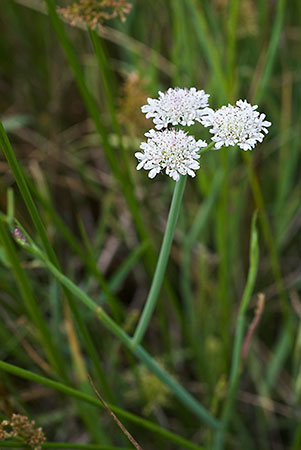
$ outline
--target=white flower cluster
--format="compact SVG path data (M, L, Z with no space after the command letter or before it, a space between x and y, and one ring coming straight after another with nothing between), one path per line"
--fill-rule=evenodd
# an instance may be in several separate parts
M152 118L156 129L161 131L151 130L144 135L148 138L147 142L141 143L140 147L144 152L136 152L135 155L139 162L137 166L138 170L142 168L149 170L149 177L154 178L162 169L168 175L176 181L180 180L180 175L186 175L195 176L195 172L200 166L198 160L200 156L197 152L203 147L207 147L207 142L200 140L196 141L194 137L190 136L182 130L169 129L168 127L178 125L189 126L200 120L208 105L208 100L209 96L202 90L198 91L194 88L189 89L171 88L165 93L159 92L159 99L155 99L147 98L148 104L142 107L142 112L146 113L146 118Z
M150 171L148 176L153 179L162 169L168 175L176 181L179 181L181 175L188 175L195 177L195 172L200 166L198 160L201 156L197 152L203 147L207 147L207 142L200 140L196 141L194 137L188 135L182 130L171 130L165 129L163 132L151 130L144 135L148 138L147 142L143 142L140 147L144 152L138 152L134 154L139 161L137 166L137 170L143 168Z
M135 155L138 160L137 170L143 168L149 171L149 177L153 178L162 170L177 182L181 175L195 176L195 172L200 166L198 160L200 156L199 151L202 147L207 147L207 142L200 140L196 141L194 137L190 136L185 131L169 128L176 125L191 126L197 121L206 127L210 127L210 132L216 149L236 145L245 151L254 148L257 142L262 142L267 130L271 123L265 119L265 114L261 114L257 111L258 105L252 106L245 100L238 100L235 105L223 106L215 111L207 106L209 95L202 90L198 91L194 88L187 89L175 88L169 88L165 93L159 92L159 99L147 98L148 104L141 107L142 112L146 113L146 118L152 118L156 129L161 131L151 130L144 135L149 139L140 145L142 152L136 152Z
M208 101L209 95L202 90L196 90L196 88L185 89L179 88L170 88L164 93L159 91L159 99L148 98L147 100L148 104L141 107L142 113L146 113L146 118L152 118L156 129L167 128L169 124L174 126L179 124L185 126L192 126L196 121L200 121L201 117L204 113L204 108L208 106Z
M213 135L212 139L215 143L215 148L219 149L223 146L232 146L237 145L242 149L246 151L254 148L257 142L262 142L265 135L264 133L268 133L267 127L271 126L271 122L265 120L265 114L261 114L255 110L259 107L257 105L253 106L249 104L246 100L238 100L235 106L229 104L228 106L223 106L219 109L215 111L207 107L206 115L202 116L202 124L206 127L211 127L210 131Z

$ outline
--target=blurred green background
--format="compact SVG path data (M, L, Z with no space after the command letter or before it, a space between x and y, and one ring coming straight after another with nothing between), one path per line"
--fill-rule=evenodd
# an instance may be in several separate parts
M134 154L152 123L139 111L148 96L157 97L158 91L173 87L196 87L210 93L210 106L216 108L241 98L258 105L272 123L264 142L248 153L232 147L203 155L196 179L188 182L163 289L144 343L149 352L216 417L220 416L227 392L237 312L248 274L250 229L253 212L257 209L260 250L259 270L247 317L247 326L255 318L259 292L266 300L242 368L242 375L225 447L229 449L296 450L301 448L300 406L301 392L301 273L300 269L301 235L300 125L301 121L301 2L297 0L211 0L135 0L124 23L117 17L92 32L81 21L75 26L65 25L66 35L60 34L43 0L0 0L0 115L19 162L27 175L30 188L64 273L112 315L122 328L132 335L148 291L166 222L174 182L161 175L150 181L145 171L137 172ZM88 371L106 399L128 411L141 415L207 449L211 448L214 433L180 405L167 388L134 359L83 305L77 303L77 311L89 332L102 368L102 381L76 321L57 282L40 264L18 248L19 257L53 340L61 352L70 384L80 389L87 384L86 375ZM44 430L50 442L105 442L117 445L127 445L107 413L88 410L83 419L74 403L48 389L1 372L0 405L3 418L15 410L35 419ZM9 262L1 247L0 286L0 358L30 371L54 378L55 372L47 357L35 323L20 296ZM7 162L1 153L0 200L5 214L13 191L15 216L34 239L39 240ZM125 422L144 449L172 449L181 447L136 425ZM209 139L209 132L195 125L191 131L198 138Z

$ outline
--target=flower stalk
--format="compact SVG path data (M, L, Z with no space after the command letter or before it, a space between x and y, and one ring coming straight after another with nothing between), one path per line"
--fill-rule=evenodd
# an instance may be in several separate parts
M179 182L176 181L170 209L166 228L161 248L159 257L149 293L144 307L143 312L132 339L132 345L134 349L139 345L143 338L149 324L153 312L156 305L161 287L164 277L168 260L173 239L182 201L183 195L187 180L187 176L181 176Z
M212 150L213 146L214 148L215 143L213 141L211 142L205 147L200 149L198 153L201 155L208 152L208 151Z

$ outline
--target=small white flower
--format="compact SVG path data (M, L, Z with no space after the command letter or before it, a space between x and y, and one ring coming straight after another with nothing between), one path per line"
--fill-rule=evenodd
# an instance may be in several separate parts
M167 128L169 124L174 126L180 124L184 126L192 126L196 121L200 121L201 117L206 111L204 108L208 106L208 101L209 95L202 90L196 90L196 88L185 89L179 88L170 88L164 93L159 91L159 99L148 98L147 100L148 104L141 107L142 113L146 113L146 118L152 118L156 129Z
M144 152L136 152L135 156L138 160L137 170L143 168L150 171L148 176L153 179L161 170L165 170L165 173L176 181L180 180L180 175L186 175L195 176L194 171L200 168L198 160L200 156L197 152L203 147L207 147L207 142L200 140L196 141L194 137L187 135L183 130L165 130L160 132L151 130L144 135L148 138L146 142L142 142L140 147Z
M211 127L210 131L213 135L212 140L216 143L214 147L218 149L224 146L233 146L237 144L243 150L250 150L255 147L257 142L262 142L265 135L264 133L268 133L267 127L271 126L271 122L265 120L265 114L261 114L256 110L258 106L252 106L245 100L238 100L235 106L229 104L228 106L223 106L219 109L217 111L207 108L207 115L203 116L201 122L206 127Z

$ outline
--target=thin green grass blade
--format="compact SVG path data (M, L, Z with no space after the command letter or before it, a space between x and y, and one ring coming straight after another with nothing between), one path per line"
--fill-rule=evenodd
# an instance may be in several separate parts
M120 321L122 314L121 306L118 300L112 292L105 279L103 275L100 271L97 265L94 254L82 221L78 218L79 229L81 234L82 240L84 244L87 251L87 256L89 259L89 267L93 267L93 273L97 279L102 290L107 299L113 316L115 320Z
M141 212L135 196L135 192L129 178L129 171L126 178L121 171L119 162L115 154L114 150L110 147L106 130L100 120L98 108L96 103L86 84L83 76L81 67L78 61L72 45L68 38L63 25L59 18L55 8L55 4L53 0L45 0L50 18L56 31L58 38L65 52L69 64L71 68L86 106L100 136L105 153L114 175L119 182L132 215L139 235L142 242L147 242L152 243L148 232L142 219ZM146 265L148 273L152 273L156 258L153 245L149 245L145 253ZM170 287L165 281L165 286L167 289L170 297L172 298L172 293Z
M31 254L43 262L48 270L52 273L54 277L85 305L91 310L94 311L97 316L109 330L119 338L123 344L147 366L163 383L167 385L179 400L192 412L201 420L214 428L218 428L219 424L204 407L197 402L186 390L155 362L153 358L140 346L133 348L132 339L105 313L103 309L99 306L84 292L80 289L56 267L50 261L46 255L41 251L26 233L29 244L20 243L21 246Z
M298 134L295 139L291 140L283 146L282 152L279 156L279 180L276 201L274 207L274 214L276 219L277 231L276 229L277 245L278 249L280 248L283 241L283 235L284 235L291 217L288 213L289 209L288 204L291 198L295 195L297 200L297 198L300 194L300 189L298 189L295 194L293 189L296 178L298 167L298 161L300 149L299 150L300 134ZM300 203L296 200L296 206Z
M255 95L254 102L257 103L261 103L264 96L267 91L268 85L272 72L274 62L277 54L278 46L284 20L285 12L286 0L278 0L277 5L276 15L273 23L273 27L270 39L265 61L264 70L260 78L260 81Z
M228 57L227 59L228 65L227 69L228 73L227 80L228 84L227 89L229 100L233 101L235 100L236 86L237 82L236 77L236 60L237 38L237 27L239 11L240 0L231 0L228 7L229 9L229 15L227 23L227 31L228 49L227 47Z
M269 397L273 388L274 388L278 378L279 373L283 367L285 362L289 356L292 348L292 338L291 334L287 332L286 326L284 326L280 333L272 353L272 357L266 370L264 382L262 383L260 391L264 396Z
M9 262L24 304L29 316L35 325L40 336L48 358L51 365L59 378L66 380L67 378L66 370L59 350L55 345L53 341L47 325L40 310L38 301L36 299L33 293L30 282L25 272L20 263L12 241L8 235L4 222L4 218L0 216L0 241L6 253L7 259Z
M197 71L194 66L197 60L193 55L193 47L189 36L191 31L186 21L187 13L187 9L184 2L176 2L171 0L170 4L172 12L173 30L173 44L172 53L175 72L173 78L173 84L176 86L192 86L196 84L193 79L194 75Z
M10 187L7 191L7 222L11 229L13 226L15 214L14 194L14 192L13 191Z
M114 131L118 138L118 148L121 153L123 164L120 166L124 169L124 172L129 183L133 186L133 183L130 170L130 165L126 151L123 144L122 136L118 121L117 119L116 108L114 104L114 99L111 86L115 85L114 84L114 75L110 68L106 54L104 50L102 41L100 36L93 30L89 29L89 34L95 53L97 61L102 78L106 97L109 110Z
M292 446L291 444L290 450L299 450L301 446L301 425L300 422L297 426L293 439Z
M108 283L111 292L116 292L124 281L132 269L136 264L148 245L147 243L146 243L139 246L130 253L121 265L115 272L111 277ZM105 299L105 295L101 293L100 297L100 301L103 301Z
M204 13L202 7L201 3L196 0L187 0L187 5L190 9L192 18L195 24L195 30L197 39L198 39L207 59L209 65L211 69L213 74L215 74L218 86L217 93L216 95L220 98L220 101L226 101L227 97L227 90L226 81L224 73L222 69L222 65L218 51L213 41L209 31Z
M2 370L16 376L48 387L59 392L100 408L103 409L104 407L97 398L63 384L21 368L3 361L0 361L0 370ZM176 444L182 445L184 448L188 448L196 450L205 450L200 447L181 437L151 422L136 415L123 410L110 404L108 404L111 410L119 417L126 419L128 421L159 435Z
M239 310L237 321L234 344L229 384L228 395L223 409L221 423L222 421L222 427L216 434L215 439L214 450L222 450L224 447L224 439L233 413L233 409L235 404L235 400L239 384L240 376L241 354L245 330L246 318L246 313L254 287L257 275L259 262L259 257L258 234L256 226L257 212L253 216L251 230L250 250L249 261L249 268L247 281L242 298Z
M28 279L27 276L20 263L12 241L9 236L6 230L3 217L0 217L0 241L4 247L7 253L7 256L11 264L13 272L26 308L33 322L36 326L41 337L41 341L47 354L48 358L58 377L66 382L68 380L63 358L58 348L54 343L47 324L44 320L39 308L37 300L35 298ZM96 428L92 426L91 417L89 419L89 411L87 406L83 408L79 408L80 415L82 418L94 439L98 441L107 441L105 434L101 429L101 427Z
M48 255L51 255L51 259L54 257L54 253L50 243L36 207L33 201L20 165L19 165L9 141L3 126L0 121L0 146L9 164L14 176L20 191L28 210L37 230L41 240L43 246Z
M247 167L248 175L250 184L260 220L264 238L266 243L273 273L277 286L281 301L281 303L287 322L288 329L292 332L292 327L291 316L289 310L290 309L282 274L278 253L273 235L265 208L261 187L258 179L255 173L250 156L243 152L243 157Z
M211 211L216 201L222 180L222 175L220 171L216 175L213 182L208 196L200 207L196 214L190 229L187 233L183 243L181 267L181 277L180 279L181 291L186 311L186 317L187 325L194 330L195 328L195 317L193 303L193 297L190 279L191 259L191 250L198 239L200 234L206 225Z
M0 123L0 146L3 151L12 171L24 201L40 238L43 246L50 260L57 267L59 267L59 263L49 240L45 229L36 207L34 203L24 175L21 167L17 160L1 122ZM106 392L109 398L113 398L108 383L101 365L99 359L97 351L78 309L77 308L73 298L67 290L64 291L75 320L88 352L94 364L94 366L98 376L102 383L104 391Z
M52 22L60 42L64 50L67 59L89 113L101 138L101 142L114 176L119 182L132 215L142 241L150 239L141 216L137 201L135 196L135 192L132 186L129 177L125 178L121 170L119 162L114 150L109 143L107 132L100 119L98 107L92 95L89 91L84 78L81 66L78 61L72 45L68 38L63 25L56 12L55 4L53 0L45 0L48 8L49 16ZM150 261L152 261L149 259L150 264L153 265Z

